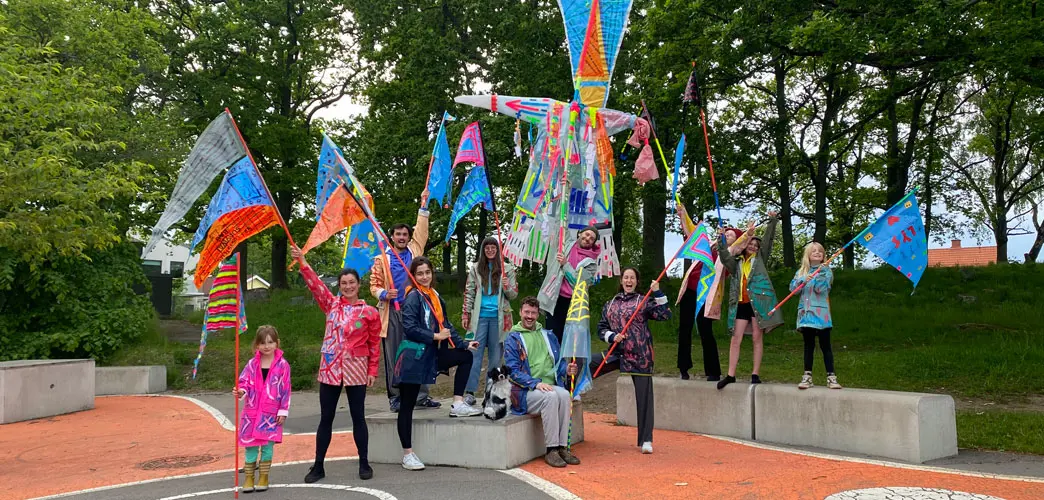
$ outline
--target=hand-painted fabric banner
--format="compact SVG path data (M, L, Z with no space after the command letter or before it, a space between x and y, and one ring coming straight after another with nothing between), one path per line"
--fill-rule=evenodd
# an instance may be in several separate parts
M181 169L167 205L158 221L152 230L150 238L144 248L143 255L149 254L171 226L181 220L220 172L247 155L245 148L237 133L231 117L226 111L213 120L198 138Z
M313 248L324 242L336 233L360 223L367 221L366 215L356 202L350 200L350 196L346 189L339 187L330 196L318 222L313 229L306 243L302 249L302 253L306 253ZM372 213L373 202L369 194L356 193L369 207Z
M454 117L444 112L435 142L430 173L427 186L429 193L429 207L432 200L437 201L440 205L448 202L449 188L452 171L451 155L446 136L445 125L446 121L455 121Z
M460 163L469 162L481 167L485 166L484 150L478 122L473 122L467 126L462 135L455 159L452 166L455 167Z
M579 88L581 102L586 106L604 108L608 96L609 84L626 27L632 0L559 0L559 5L564 21L574 79L574 88Z
M274 202L269 196L258 171L249 158L245 157L228 170L217 192L212 199L191 244L193 250L202 241L203 245L194 275L195 286L200 289L204 280L218 265L220 261L232 253L237 245L251 236L280 222Z
M469 172L462 189L455 202L445 240L448 242L455 229L458 222L475 206L481 203L486 210L493 210L494 206L490 186L485 168L481 166L475 166Z
M579 371L575 379L575 388L573 394L583 394L592 387L592 380L588 361L591 357L590 336L590 318L588 284L581 275L578 279L571 299L563 332L559 363L568 364L575 359L578 366Z
M716 273L711 244L711 236L706 225L701 222L695 228L685 242L677 258L686 259L691 259L702 264L701 272L697 292L697 302L695 310L699 311L708 297L708 293L711 289Z
M928 265L927 240L921 215L916 197L916 189L914 189L863 232L857 241L880 258L894 267L913 282L915 288Z
M343 268L356 270L361 277L370 271L374 259L380 254L378 237L371 222L367 219L349 228L346 237L346 243L343 258Z
M672 184L671 199L677 202L678 198L677 194L679 179L680 167L683 160L686 144L686 138L683 132L676 148L675 153L674 166L672 178Z
M316 189L316 221L319 221L324 211L327 201L341 183L340 176L349 172L350 170L343 160L343 153L337 145L324 133L318 166Z
M696 106L701 106L701 97L699 88L696 80L695 67L694 67L689 76L686 87L682 96L682 101L685 106L691 103L695 103Z
M194 361L192 378L196 378L198 367L204 352L209 333L223 329L236 328L238 323L238 333L241 334L247 331L248 327L245 312L245 304L239 278L239 254L237 253L221 264L210 290L208 303L202 328L199 351Z

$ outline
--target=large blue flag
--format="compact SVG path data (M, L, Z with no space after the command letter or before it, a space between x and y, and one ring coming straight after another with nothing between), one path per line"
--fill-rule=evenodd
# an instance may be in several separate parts
M677 200L677 194L680 168L683 158L686 145L686 137L683 133L676 148L675 155L674 168L672 178L672 183L671 200Z
M684 244L677 258L691 259L702 264L700 278L698 282L696 312L700 311L707 298L716 273L714 263L710 235L705 224L701 222L697 225Z
M481 166L475 166L469 171L462 189L455 202L445 240L448 242L458 222L462 218L476 205L481 203L486 210L494 210L494 206L490 186L485 168Z
M894 267L913 282L915 288L928 264L927 240L921 215L916 197L916 188L887 211L873 224L862 232L857 241L880 258Z
M375 231L372 223L367 219L348 228L343 259L343 268L356 270L362 276L369 272L374 259L380 254L379 244L377 240L378 236Z
M454 121L454 117L444 112L437 135L432 155L431 165L427 188L429 192L429 206L431 201L436 200L441 204L448 203L449 187L453 166L445 129L445 121Z

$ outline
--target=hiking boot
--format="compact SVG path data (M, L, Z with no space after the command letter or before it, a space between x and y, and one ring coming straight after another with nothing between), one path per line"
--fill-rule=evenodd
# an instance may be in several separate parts
M359 465L359 478L362 480L367 480L372 479L373 475L373 470L371 466L365 461L361 461Z
M562 457L558 450L551 450L546 453L545 458L545 462L552 467L559 468L566 467L567 463Z
M751 384L758 384L762 383L762 382L758 374L752 374L751 379Z
M572 454L570 450L566 447L560 447L558 452L561 457L567 464L572 465L578 465L581 463L579 458Z
M320 465L313 465L305 477L304 482L309 484L317 482L325 477L325 473L324 466Z
M842 386L838 382L837 376L833 374L828 374L827 379L827 387L830 389L842 389Z
M717 382L717 390L721 390L727 386L728 384L736 382L736 377L729 375Z
M252 493L255 489L255 477L256 463L249 463L244 465L244 469L245 479L241 487L241 491L244 493Z
M261 461L258 467L259 475L257 483L255 487L255 491L260 492L267 491L269 484L269 476L272 463L270 459L269 461Z
M652 443L650 442L644 442L641 447L641 453L644 454L652 454L653 452Z
M455 403L451 406L450 417L469 417L481 415L483 411L473 406L469 405L462 401L463 402Z
M797 388L804 390L809 388L814 387L812 376L812 373L809 371L805 371Z
M400 400L397 396L389 399L389 405L390 411L394 413L398 413L400 408Z
M435 400L429 396L419 400L416 404L416 408L432 408L432 409L441 407L441 403Z
M402 464L402 468L409 470L423 470L425 466L416 454L411 452L411 453L403 457Z
M473 392L467 392L465 395L463 400L465 404L470 405L468 406L473 406L477 404L477 400Z

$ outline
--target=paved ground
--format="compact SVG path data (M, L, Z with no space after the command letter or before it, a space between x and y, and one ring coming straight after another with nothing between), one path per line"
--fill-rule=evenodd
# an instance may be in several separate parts
M335 435L329 454L328 477L318 484L301 484L314 451L314 435L289 435L276 449L276 463L272 473L272 490L248 495L243 498L271 499L296 498L308 500L379 498L383 500L425 498L521 500L543 498L602 498L851 499L1044 499L1044 480L1021 479L937 468L894 464L795 450L787 450L680 432L655 431L655 454L642 456L635 445L635 428L617 426L613 415L591 413L585 414L585 441L574 448L583 465L553 470L538 459L510 472L433 467L421 472L408 472L395 465L375 464L375 479L363 482L356 478L355 450L350 434ZM211 402L217 417L206 407L183 397L98 397L95 410L1 426L0 436L0 497L20 499L56 495L80 499L120 499L227 498L231 497L233 450L231 433L221 425L221 411L232 412L224 395L203 395L199 399ZM312 433L318 410L314 395L296 394L287 431ZM995 455L962 454L963 465L996 467L1008 470ZM1029 474L1041 471L1041 459L1013 461ZM351 425L347 414L340 411L335 425L344 432ZM384 411L384 398L371 398L371 412Z

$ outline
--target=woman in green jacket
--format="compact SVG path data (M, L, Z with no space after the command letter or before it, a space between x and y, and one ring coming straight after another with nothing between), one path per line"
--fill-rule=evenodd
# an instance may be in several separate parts
M744 252L738 257L734 256L724 247L719 248L719 257L731 275L728 324L732 336L729 358L728 375L717 383L718 390L737 380L735 377L743 334L750 333L753 339L753 366L751 384L761 383L759 374L763 351L763 335L783 323L782 312L777 310L772 315L768 314L777 303L776 295L765 264L771 253L777 222L776 213L770 211L768 224L763 238L755 236L750 239Z

